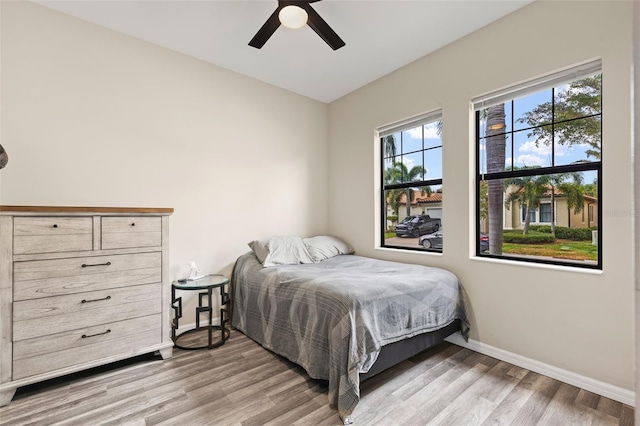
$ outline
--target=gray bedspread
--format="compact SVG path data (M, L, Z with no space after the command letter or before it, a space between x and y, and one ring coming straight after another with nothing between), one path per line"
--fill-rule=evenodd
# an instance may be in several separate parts
M329 404L337 409L344 423L351 423L350 416L359 401L359 373L367 371L375 361L382 346L410 337L444 327L456 319L461 319L463 336L467 335L469 328L463 297L458 280L453 273L438 268L384 261L352 255L340 255L315 264L286 265L263 268L252 252L239 257L235 267L232 282L233 312L232 325L263 346L303 367L311 378L329 380Z

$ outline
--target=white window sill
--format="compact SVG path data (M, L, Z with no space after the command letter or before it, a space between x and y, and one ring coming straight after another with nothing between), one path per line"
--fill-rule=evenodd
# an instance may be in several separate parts
M436 252L417 250L409 250L409 249L386 247L378 246L374 248L376 249L375 250L398 253L420 254L424 254L432 256L442 257L443 253L441 252Z
M498 264L531 268L552 270L575 273L580 273L590 275L602 275L603 270L585 268L577 266L559 265L522 261L507 259L502 259L490 258L473 255L469 259L474 261Z

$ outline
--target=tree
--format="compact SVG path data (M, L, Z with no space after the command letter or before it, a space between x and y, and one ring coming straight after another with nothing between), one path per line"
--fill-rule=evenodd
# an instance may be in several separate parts
M388 168L384 173L384 183L388 184L403 183L415 181L417 177L425 174L426 170L421 166L415 166L410 170L400 161L395 161L398 154L398 148L395 136L392 134L380 138L383 145L384 157L392 164L392 168ZM387 202L396 215L398 215L402 194L406 194L407 216L411 215L411 204L414 194L414 188L408 188L406 189L397 189L387 191ZM433 193L430 186L424 186L419 188L429 196ZM442 120L436 121L437 134L441 136L442 130Z
M511 190L505 200L505 205L508 210L512 202L517 201L525 210L525 220L523 234L527 234L529 229L530 221L530 212L534 209L539 206L541 197L545 197L548 191L551 200L550 206L551 208L551 232L555 237L555 205L556 189L567 201L568 209L574 209L575 214L582 210L584 202L584 190L582 184L582 175L579 173L560 173L562 174L530 176L506 179L505 184L507 187L512 186Z
M536 147L541 144L549 145L554 141L558 144L567 146L578 145L589 145L585 152L587 161L590 156L600 161L601 155L601 74L575 81L569 84L567 90L556 90L554 103L548 102L540 104L517 120L520 123L525 123L530 126L536 126L528 133L528 137L536 136ZM543 124L553 122L558 123L553 126L553 133L551 126L539 126Z
M405 191L396 189L388 191L387 196L387 201L392 211L397 219L399 215L399 209L401 205L401 198Z
M486 128L486 144L487 172L490 173L504 171L505 165L506 146L505 123L505 111L504 104L500 104L488 108L486 114L487 119ZM496 179L487 181L487 200L489 224L489 254L502 255L503 235L503 198L504 188L502 179Z
M525 219L523 234L527 234L529 230L530 220L530 211L538 206L541 198L549 188L550 178L549 174L539 176L527 176L515 178L510 178L505 180L506 187L513 187L505 199L505 206L508 210L512 202L518 201L519 205L524 207Z
M586 195L588 195L595 198L598 198L598 190L597 179L592 183L586 184L583 187L585 196Z
M488 196L487 181L481 181L480 184L480 219L488 219Z
M569 209L574 208L574 212L577 213L582 210L584 197L583 176L579 173L562 173L560 174L551 175L549 180L551 185L551 233L555 238L555 193L556 187L561 194L562 194L566 197L568 206ZM565 181L569 178L573 180L570 182Z
M415 166L410 169L403 163L399 162L395 162L392 168L387 170L385 176L385 182L390 184L397 183L405 183L419 180L418 178L424 175L425 169L421 166ZM402 190L406 195L406 208L407 216L411 215L411 201L413 200L414 192L414 188L407 188ZM423 187L421 189L431 195L431 187ZM390 191L389 199L394 199L390 196L395 190Z
M386 192L386 201L396 217L399 215L399 210L401 203L401 199L404 191L400 189L393 189ZM401 171L399 172L397 168L393 167L385 170L384 175L384 183L387 184L402 183L402 175Z
M394 135L392 134L382 138L383 142L385 157L390 157L393 163L394 161L395 163L395 158L397 154L397 147Z

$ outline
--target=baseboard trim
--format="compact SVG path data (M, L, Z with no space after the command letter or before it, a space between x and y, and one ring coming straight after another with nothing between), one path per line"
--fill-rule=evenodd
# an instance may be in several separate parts
M635 408L635 392L566 370L529 358L480 342L470 339L467 343L458 332L444 339L451 343L500 360L521 367L597 394L628 405Z

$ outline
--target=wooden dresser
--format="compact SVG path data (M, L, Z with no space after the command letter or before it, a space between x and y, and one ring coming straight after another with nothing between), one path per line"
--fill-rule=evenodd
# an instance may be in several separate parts
M168 277L169 217L174 209L0 206L0 406L9 404L18 387L149 352L159 351L163 358L171 357L173 344L170 336L170 281Z

